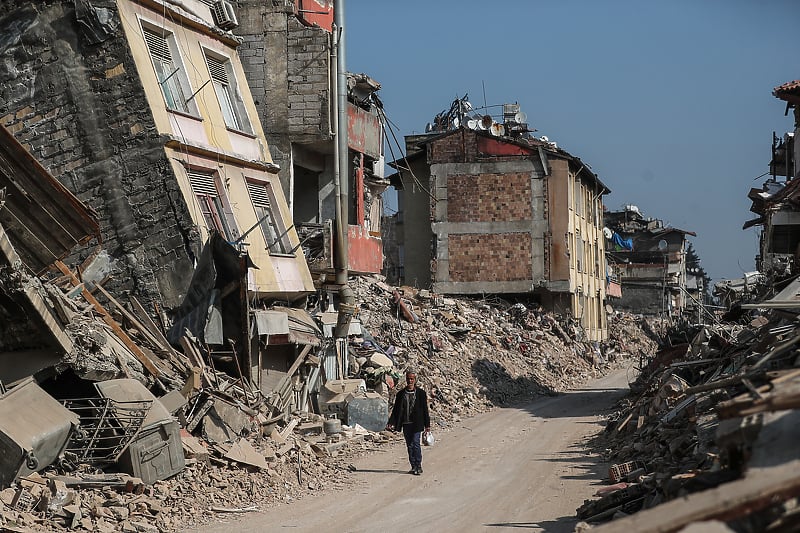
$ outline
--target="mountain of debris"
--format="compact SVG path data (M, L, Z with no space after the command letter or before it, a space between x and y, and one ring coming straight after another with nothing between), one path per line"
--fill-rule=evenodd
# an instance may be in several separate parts
M119 466L131 452L120 452L120 446L110 451L98 445L76 449L84 455L66 454L74 462L62 461L7 481L0 495L0 526L9 531L177 531L196 523L213 520L221 513L246 512L293 500L318 491L348 485L352 459L378 449L397 437L393 434L331 419L318 412L319 405L336 407L336 396L307 404L307 410L296 410L288 416L270 418L245 385L216 370L204 368L199 376L196 371L182 391L174 391L154 401L174 416L175 424L180 424L178 450L166 473L141 472L138 476ZM655 326L634 315L616 313L609 317L609 340L600 344L587 341L578 322L520 303L513 304L497 299L468 299L447 297L407 287L391 287L375 276L351 280L359 303L360 332L349 337L347 383L364 381L368 397L388 400L402 385L403 371L413 367L430 395L432 422L442 430L467 417L505 405L563 391L605 372L618 361L648 359L658 348ZM168 354L175 367L201 364L189 343L184 353ZM129 380L111 380L95 385L110 397L115 387L130 387ZM173 444L164 434L153 442L170 450ZM118 434L123 420L119 415L112 421ZM290 382L289 391L303 389L303 384ZM103 458L117 457L117 463L97 461ZM123 411L119 402L113 406L117 414ZM65 404L76 410L87 407Z
M800 323L797 306L792 305L738 324L717 324L674 331L668 344L650 360L596 442L611 464L607 485L596 492L597 499L586 501L576 512L585 522L578 529L601 532L654 531L787 532L800 530L800 446ZM589 525L610 520L608 524L593 528Z

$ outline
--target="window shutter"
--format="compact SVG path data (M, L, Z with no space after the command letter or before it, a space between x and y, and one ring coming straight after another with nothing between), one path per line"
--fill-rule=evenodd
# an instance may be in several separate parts
M228 84L227 70L225 64L221 61L206 55L205 58L212 80L227 86Z
M170 48L165 37L159 35L151 30L145 29L144 32L145 40L151 55L155 58L170 62L172 61Z
M214 176L211 174L192 171L188 171L188 175L191 186L195 194L203 194L213 196L219 196L215 183Z
M247 185L253 204L261 207L270 208L270 203L268 194L266 188L263 184L257 184L248 182Z

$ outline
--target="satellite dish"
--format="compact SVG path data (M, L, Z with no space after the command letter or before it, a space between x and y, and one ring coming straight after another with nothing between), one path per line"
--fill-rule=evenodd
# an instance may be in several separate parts
M459 119L460 118L455 117L452 121L452 125L454 128L458 128L459 127L461 123Z
M505 128L502 124L496 123L494 123L490 128L490 133L494 136L498 136L496 137L503 136L505 133Z
M540 137L540 140L544 142L549 142L549 138L548 137L543 135L543 136Z
M657 246L659 251L663 252L667 250L668 244L664 239L661 239L658 243L658 245Z
M468 111L472 111L473 109L473 108L472 104L468 101L463 101L463 106L464 110Z
M433 124L429 122L429 123L426 124L425 128L425 132L428 133L432 132L433 130Z
M517 112L514 116L514 121L517 123L525 123L527 119L527 115L523 112Z
M485 115L481 118L480 123L480 129L483 130L487 130L491 127L494 122L491 116L489 115Z
M478 125L478 121L474 119L468 119L466 123L467 128L471 130L473 130L477 129Z

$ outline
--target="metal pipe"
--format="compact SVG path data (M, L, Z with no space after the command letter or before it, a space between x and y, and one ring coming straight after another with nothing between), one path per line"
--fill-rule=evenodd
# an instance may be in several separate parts
M334 177L337 196L337 250L338 264L336 270L336 283L340 286L337 324L334 333L335 338L347 338L350 322L356 310L354 293L348 285L348 275L349 255L348 251L349 187L348 173L349 169L348 148L347 78L345 57L344 0L334 0L334 31L335 45L333 50L336 55L336 105L335 122L336 140L335 149L336 161Z

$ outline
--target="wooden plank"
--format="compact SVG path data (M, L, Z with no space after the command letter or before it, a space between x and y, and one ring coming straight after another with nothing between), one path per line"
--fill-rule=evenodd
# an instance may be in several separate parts
M107 298L110 303L122 314L124 318L128 320L152 346L159 347L158 341L152 336L147 328L131 313L99 284L95 284L96 289Z
M148 330L153 337L157 339L160 347L166 351L171 351L173 348L160 329L152 320L142 305L134 296L130 296L130 301L137 313L137 316L140 320L142 324L148 328Z
M721 485L715 488L681 497L649 509L643 510L635 514L592 529L592 533L629 533L633 531L640 533L667 533L680 531L684 527L695 522L715 519L725 521L734 519L800 495L800 460L795 460L778 466L751 471L745 478Z
M120 325L112 318L108 312L84 286L81 290L83 296L88 302L92 304L103 320L114 332L149 372L156 378L161 376L161 372L122 329ZM80 281L61 260L54 262L58 269L68 276L73 286L77 287L81 285ZM122 364L122 369L126 376L131 377L126 365Z

